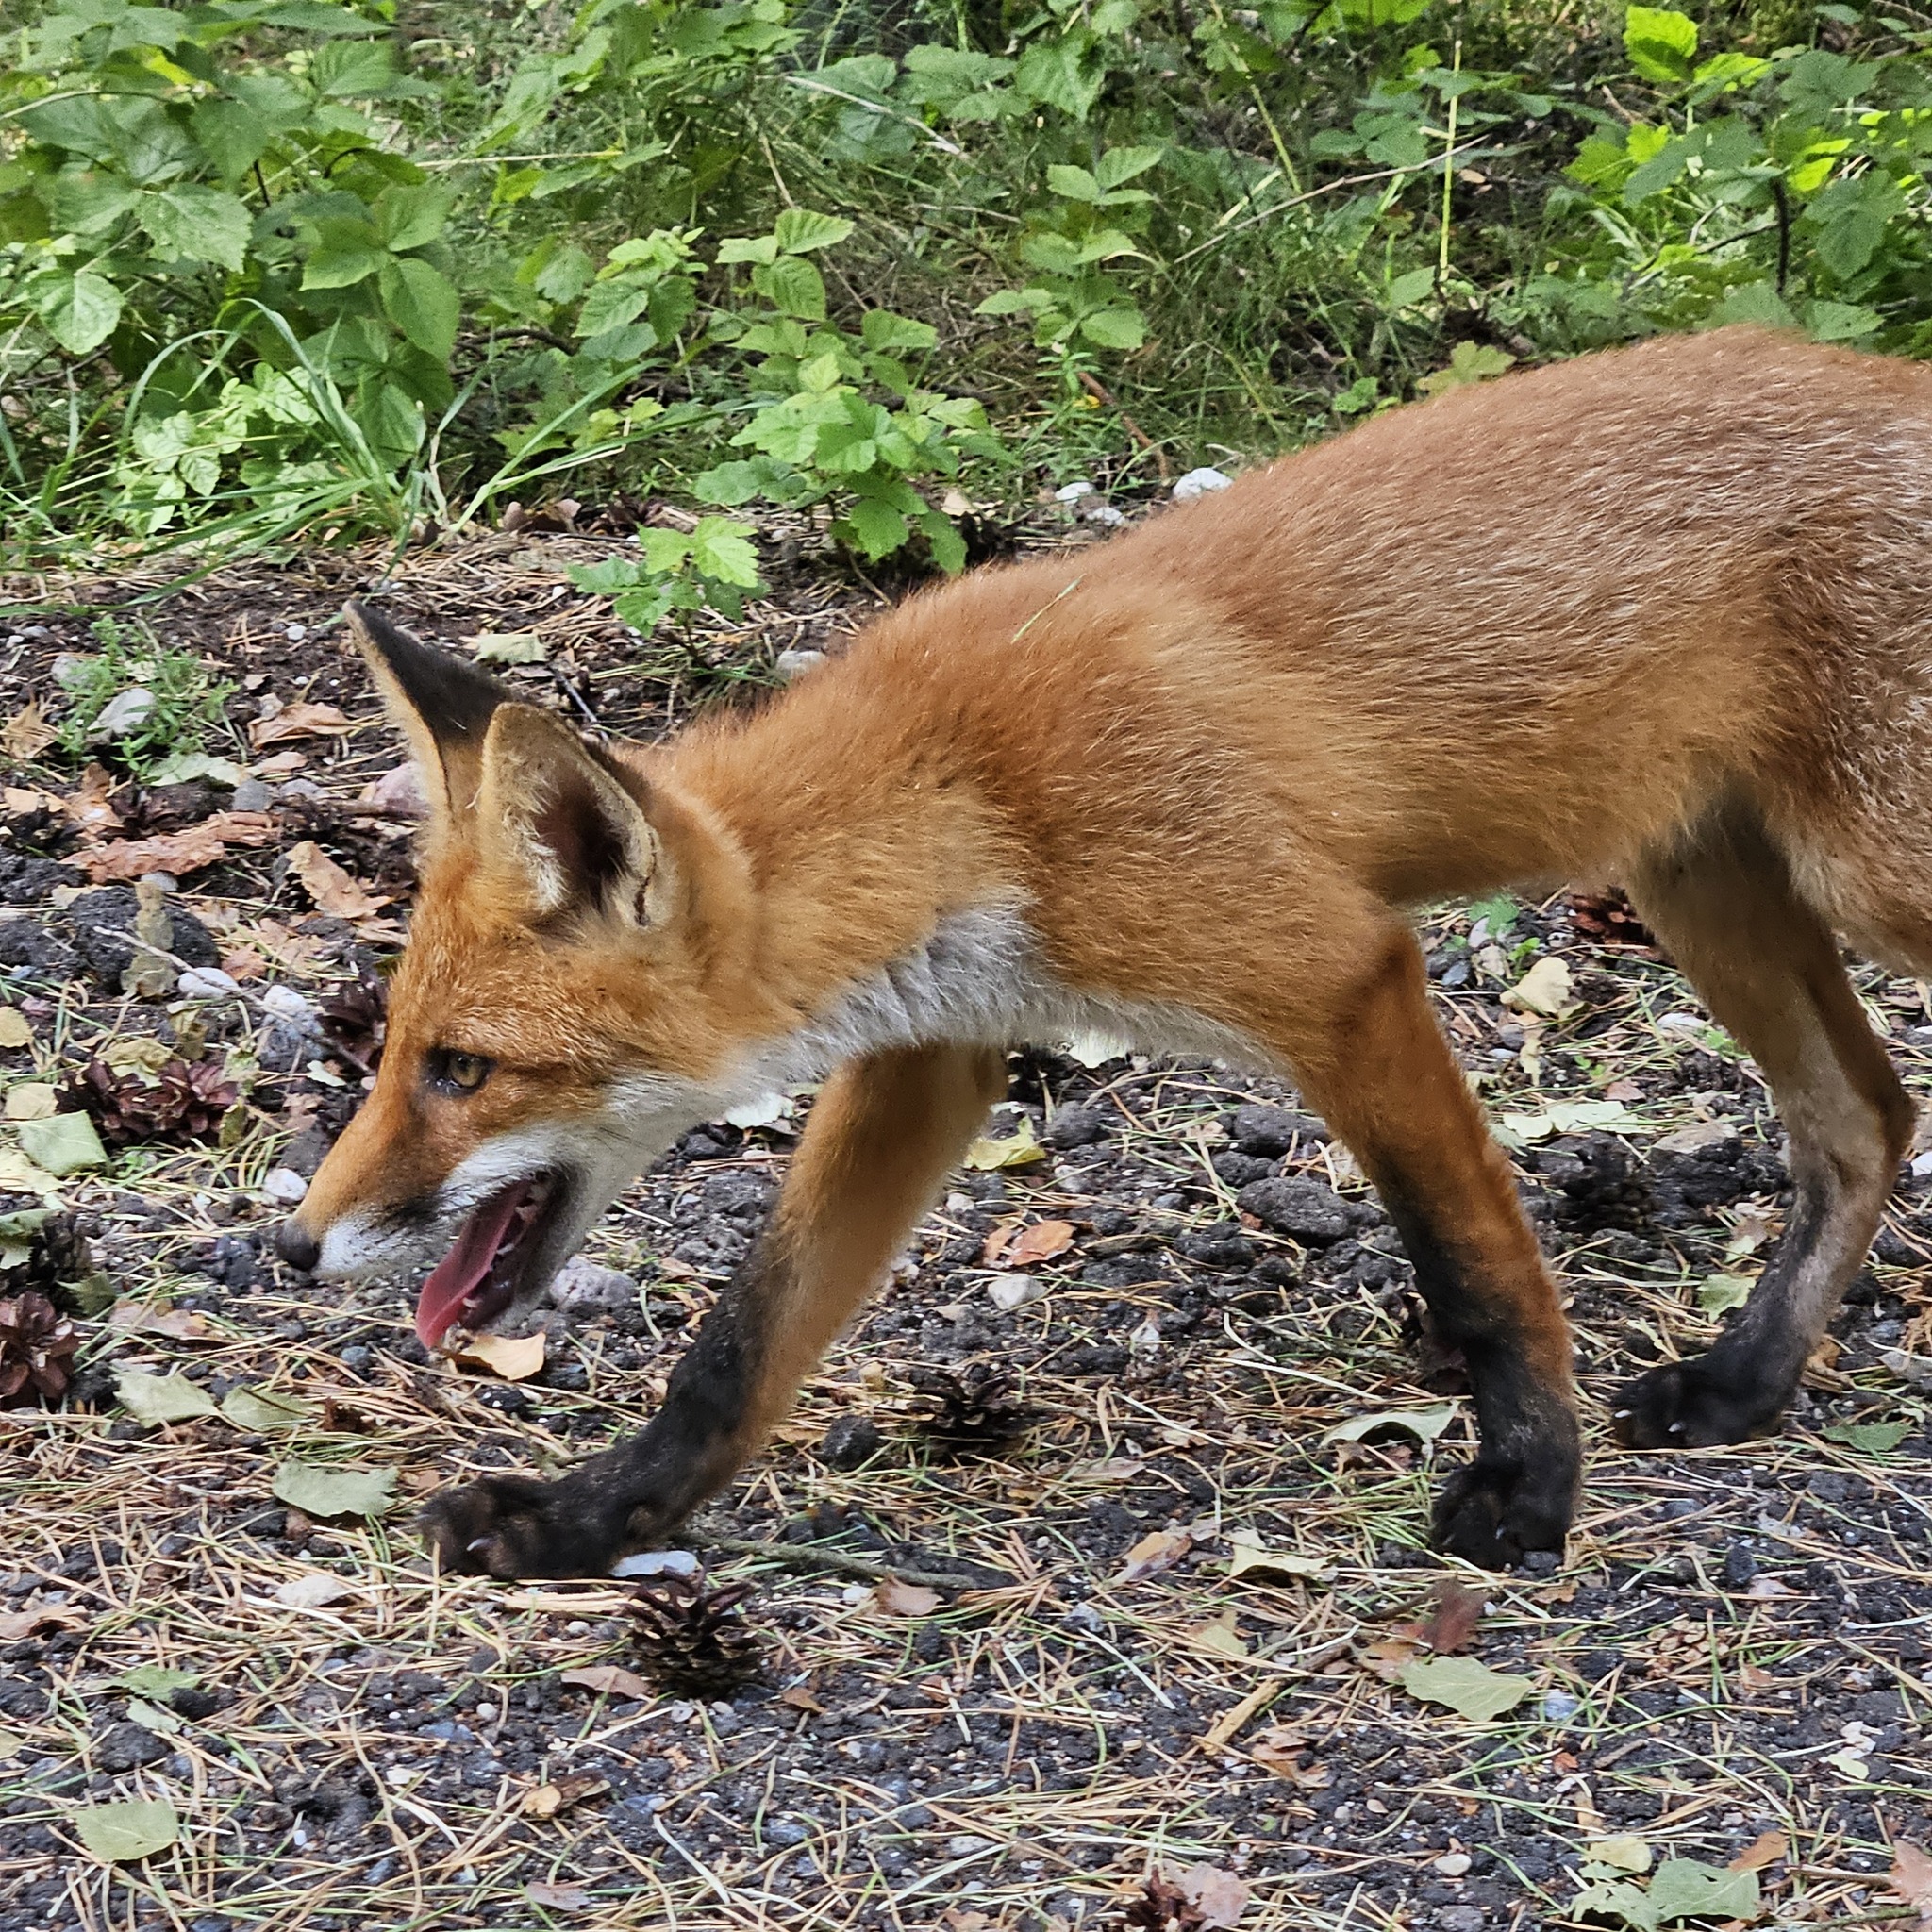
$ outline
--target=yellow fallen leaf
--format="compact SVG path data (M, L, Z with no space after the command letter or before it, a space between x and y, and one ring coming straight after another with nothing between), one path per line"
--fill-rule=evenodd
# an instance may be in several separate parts
M1520 981L1502 995L1503 1004L1550 1019L1559 1018L1574 1005L1570 969L1562 958L1555 955L1545 955L1536 962Z
M1245 1660L1250 1655L1249 1646L1239 1633L1234 1610L1225 1609L1213 1619L1186 1630L1186 1640L1194 1647L1209 1654L1234 1659Z
M1016 1133L1009 1137L997 1139L983 1137L975 1140L968 1149L963 1162L967 1167L981 1171L992 1171L1030 1164L1047 1158L1047 1151L1037 1142L1029 1117L1023 1117Z
M1130 1584L1148 1579L1171 1567L1189 1552L1193 1541L1186 1531L1163 1530L1150 1533L1135 1543L1127 1553L1124 1565L1114 1580L1118 1584Z
M18 1050L31 1046L34 1036L29 1023L18 1009L8 1007L0 1007L0 1050Z
M538 1374L544 1365L546 1341L542 1330L526 1337L513 1338L486 1333L461 1337L450 1352L452 1359L463 1365L484 1367L505 1381L519 1382Z
M14 1122L42 1120L52 1116L58 1109L58 1091L51 1084L30 1082L20 1084L8 1091L5 1105L5 1119Z

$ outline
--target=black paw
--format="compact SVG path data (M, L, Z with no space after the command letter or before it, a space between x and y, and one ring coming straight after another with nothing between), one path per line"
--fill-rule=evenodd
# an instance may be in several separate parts
M1578 1471L1574 1460L1554 1451L1548 1464L1530 1471L1518 1464L1486 1459L1479 1452L1475 1461L1450 1474L1439 1496L1432 1523L1432 1541L1436 1548L1489 1570L1513 1569L1532 1552L1562 1552L1574 1505Z
M625 1524L608 1522L594 1499L568 1482L547 1483L525 1477L498 1476L442 1492L429 1500L418 1526L444 1570L486 1574L499 1578L603 1576L625 1549Z
M1697 1447L1729 1443L1775 1433L1789 1399L1789 1392L1772 1385L1762 1373L1724 1364L1708 1356L1653 1368L1622 1388L1613 1402L1613 1428L1619 1441L1629 1448Z

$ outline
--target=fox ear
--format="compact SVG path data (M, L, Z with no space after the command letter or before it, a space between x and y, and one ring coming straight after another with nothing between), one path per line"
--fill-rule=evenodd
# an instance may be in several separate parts
M644 781L597 754L561 719L527 705L511 701L495 711L485 739L476 827L488 849L524 879L539 916L600 908L617 919L641 926L659 923L669 908L669 879L662 848L640 799Z
M391 718L406 734L439 816L463 812L475 801L481 777L482 745L492 715L511 695L504 686L462 658L428 645L391 624L368 606L354 601L345 607L344 615Z

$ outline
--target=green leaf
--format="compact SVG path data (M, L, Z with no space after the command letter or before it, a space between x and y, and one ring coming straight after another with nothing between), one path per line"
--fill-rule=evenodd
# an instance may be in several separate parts
M1141 346L1145 338L1144 318L1136 307L1118 306L1093 311L1080 319L1080 331L1088 340L1104 348L1132 350Z
M1324 1431L1323 1441L1357 1441L1386 1427L1399 1428L1424 1442L1433 1442L1441 1435L1457 1413L1456 1403L1449 1402L1418 1409L1374 1411L1355 1417Z
M459 296L454 286L427 262L414 258L387 259L380 269L379 287L384 310L410 342L440 361L446 361L454 346L460 311Z
M1732 288L1710 312L1707 322L1713 327L1743 323L1772 327L1790 327L1796 319L1770 279L1762 279Z
M1108 149L1100 158L1096 171L1100 187L1111 191L1153 168L1160 161L1166 150L1158 146L1133 146Z
M378 272L388 259L372 225L358 217L329 216L317 221L318 242L306 258L301 287L304 291L352 286Z
M179 1838L180 1819L172 1802L164 1798L135 1800L83 1807L73 1814L75 1827L90 1854L104 1863L129 1861L151 1856L175 1844Z
M1535 1687L1530 1679L1498 1673L1471 1657L1443 1657L1412 1662L1404 1668L1401 1680L1405 1689L1420 1699L1443 1705L1470 1721L1490 1723L1515 1707Z
M1823 225L1814 245L1819 259L1840 280L1856 275L1867 266L1884 240L1887 220L1872 208L1853 204Z
M142 196L139 219L162 258L210 262L238 273L243 265L252 225L247 208L238 198L223 190L185 184Z
M1684 14L1668 9L1631 6L1626 12L1624 35L1625 48L1634 68L1642 77L1665 84L1686 83L1692 78L1699 34L1695 22Z
M1015 1135L1003 1138L981 1137L972 1143L964 1158L964 1165L977 1171L988 1172L1031 1164L1047 1158L1047 1150L1039 1144L1033 1131L1030 1117L1022 1115ZM861 503L855 510L867 507Z
M827 316L824 282L817 269L809 262L793 255L754 267L751 277L753 288L773 303L781 312L807 321L823 321Z
M391 186L378 195L373 207L378 234L389 248L399 253L422 247L444 232L453 203L448 192L433 183Z
M757 552L749 540L756 534L754 527L731 519L712 516L700 519L691 534L690 554L692 566L704 577L753 591L763 589L758 567Z
M216 1405L206 1390L178 1374L158 1375L129 1367L118 1367L115 1371L116 1394L121 1403L138 1421L154 1425L216 1414Z
M278 1395L256 1389L238 1387L227 1391L220 1405L220 1413L238 1428L251 1432L265 1432L294 1427L308 1420L312 1412L308 1406L292 1397Z
M388 43L376 41L352 42L339 40L316 51L309 67L309 78L319 94L330 98L368 98L387 92L397 77L392 53Z
M882 309L866 311L861 323L861 337L868 348L881 352L929 350L937 344L937 330L933 325Z
M1057 163L1049 166L1046 172L1047 184L1051 192L1064 198L1089 203L1097 203L1102 193L1101 185L1088 169Z
M1570 1903L1566 1916L1574 1919L1590 1916L1620 1919L1636 1932L1657 1932L1657 1919L1649 1898L1641 1887L1621 1881L1599 1881L1589 1886Z
M192 1687L199 1682L199 1674L157 1664L144 1664L133 1667L113 1680L117 1685L138 1695L148 1698L164 1698L176 1690Z
M1908 1421L1869 1423L1836 1423L1826 1425L1822 1432L1826 1439L1850 1446L1864 1454L1882 1455L1895 1450L1903 1440L1911 1433L1914 1424Z
M74 274L36 277L28 291L32 308L60 347L75 357L89 354L106 341L119 324L124 305L120 291L106 278L84 270Z
M350 1515L368 1517L380 1514L391 1504L396 1480L395 1469L363 1470L308 1463L290 1458L277 1466L273 1479L274 1497L316 1518Z
M799 208L788 208L779 213L774 225L773 236L777 249L784 254L800 255L831 246L845 240L854 232L855 224L850 220Z
M727 238L721 242L717 258L720 266L743 263L767 264L774 260L778 252L778 244L774 235L751 238Z
M1407 308L1425 300L1436 287L1436 271L1428 268L1419 268L1393 278L1389 285L1387 300L1392 311Z
M585 338L596 336L608 329L626 325L649 307L653 292L651 285L622 277L596 282L585 295L576 323L576 334Z
M1098 97L1106 76L1105 63L1099 55L1097 36L1088 27L1074 27L1057 41L1036 39L1027 45L1016 67L1013 84L1025 98L1058 109L1083 123Z
M58 1178L86 1169L106 1167L108 1158L90 1116L78 1111L17 1124L16 1130L21 1150L34 1162Z
M1755 1871L1737 1872L1691 1859L1671 1859L1658 1866L1649 1886L1649 1903L1659 1924L1693 1917L1749 1922L1758 1915L1760 1888Z
M1826 300L1814 300L1806 306L1805 318L1807 328L1815 340L1825 342L1859 340L1877 331L1883 325L1883 318L1878 312L1867 307Z
M1714 1317L1742 1305L1747 1300L1754 1283L1753 1278L1725 1274L1708 1276L1698 1290L1698 1305L1706 1315Z

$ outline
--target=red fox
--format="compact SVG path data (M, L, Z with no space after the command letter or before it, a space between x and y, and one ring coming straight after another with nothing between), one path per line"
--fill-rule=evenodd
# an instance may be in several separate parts
M441 1258L422 1288L417 1328L428 1343L534 1298L624 1185L679 1134L780 1083L826 1075L771 1223L708 1317L650 1425L554 1482L493 1476L434 1499L425 1527L442 1561L504 1576L591 1574L663 1536L739 1468L895 1255L1002 1091L1005 1050L1089 1027L1291 1076L1380 1190L1441 1333L1466 1354L1481 1446L1442 1488L1432 1524L1439 1547L1488 1567L1562 1548L1581 1474L1568 1329L1506 1162L1432 1017L1407 907L1531 881L1620 876L1682 971L1764 1073L1788 1127L1794 1206L1780 1249L1713 1348L1641 1374L1615 1404L1621 1440L1643 1447L1727 1442L1774 1429L1875 1226L1914 1113L1844 974L1833 930L1902 972L1932 975L1932 369L1737 328L1589 356L1392 411L1093 548L976 573L910 599L759 711L704 720L664 746L611 752L355 605L349 622L435 792L417 907L377 1084L282 1236L291 1262L345 1275Z

